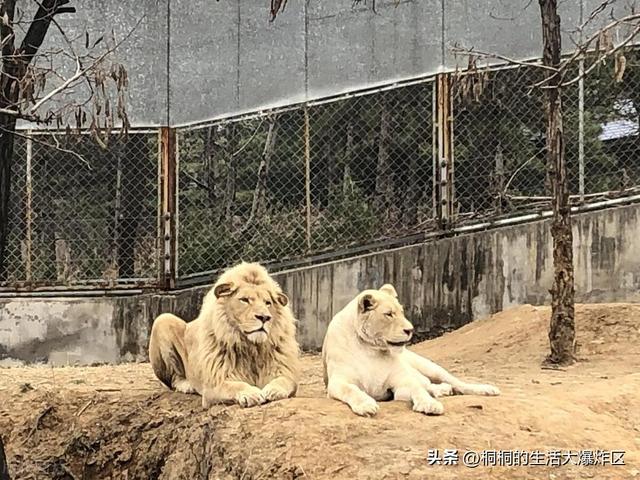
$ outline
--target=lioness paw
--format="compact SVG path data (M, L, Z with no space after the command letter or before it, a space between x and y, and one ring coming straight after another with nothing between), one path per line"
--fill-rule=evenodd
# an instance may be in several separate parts
M438 401L426 396L413 401L413 409L414 411L430 415L442 415L444 412L444 408L442 404Z
M375 400L371 398L367 398L350 404L352 411L358 415L363 416L375 416L379 409L379 407Z
M460 389L460 393L467 395L496 396L500 395L500 390L496 387L492 385L486 384L467 384L462 388Z
M492 385L486 384L480 384L479 386L478 384L479 391L478 395L493 396L497 396L501 393L498 387Z
M251 407L265 403L265 399L260 389L256 387L250 387L243 390L236 395L236 400L238 404L242 407Z
M267 384L262 390L262 394L265 400L269 402L288 398L290 394L286 390L278 386Z
M427 391L435 398L454 395L453 388L450 384L444 383L439 384L432 384L427 387Z

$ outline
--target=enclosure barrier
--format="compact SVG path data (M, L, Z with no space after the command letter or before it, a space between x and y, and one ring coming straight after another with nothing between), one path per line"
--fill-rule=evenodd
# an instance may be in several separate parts
M421 240L429 236L512 221L513 217L538 218L551 208L545 160L545 130L541 90L531 87L543 77L535 66L447 73L267 111L178 128L132 130L126 138L113 137L105 150L84 133L20 132L16 139L10 230L2 289L70 288L170 288L209 281L219 270L244 258L283 268ZM574 209L636 199L640 193L639 135L640 70L636 50L627 52L627 70L622 79L615 77L609 64L563 90L565 143Z

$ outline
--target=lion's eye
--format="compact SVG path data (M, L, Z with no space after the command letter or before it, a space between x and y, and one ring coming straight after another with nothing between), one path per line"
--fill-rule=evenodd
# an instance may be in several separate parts
M272 302L271 301L267 301L265 302L267 306L271 306L272 304Z
M244 303L248 304L250 303L248 298L244 297L239 299L241 300L240 301Z
M388 312L384 314L388 317L393 317L393 313L392 312Z

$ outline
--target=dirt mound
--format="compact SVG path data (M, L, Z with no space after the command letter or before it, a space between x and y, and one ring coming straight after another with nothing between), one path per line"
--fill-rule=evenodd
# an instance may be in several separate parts
M427 417L412 412L407 404L395 402L384 403L376 419L357 418L345 405L325 398L318 356L304 357L305 372L298 398L254 408L218 407L202 411L199 397L168 392L156 381L148 364L76 368L31 367L0 369L0 432L4 438L13 479L72 479L113 478L144 479L258 479L281 478L415 479L494 478L541 479L588 478L607 479L640 478L640 373L640 306L620 304L577 306L580 363L563 370L542 370L539 365L547 350L548 308L527 306L515 308L412 347L465 378L496 383L504 393L499 397L456 396L443 399L445 416ZM473 451L624 451L624 466L586 466L582 465L509 467L501 466L470 468L462 464L462 454ZM428 449L458 449L460 465L428 465Z

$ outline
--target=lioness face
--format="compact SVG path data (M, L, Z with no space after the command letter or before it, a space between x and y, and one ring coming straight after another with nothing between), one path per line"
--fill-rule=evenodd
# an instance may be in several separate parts
M230 283L216 286L214 292L218 299L224 299L227 316L252 343L261 343L267 340L272 329L273 323L277 317L278 313L275 303L285 307L288 303L288 299L284 293L272 291L265 286L245 285L237 287Z
M378 290L368 290L361 293L358 302L358 334L364 342L376 347L386 350L400 349L410 341L413 333L413 325L406 319L402 305L397 301L397 294L393 286L386 284Z

